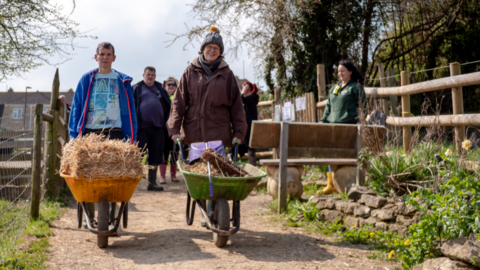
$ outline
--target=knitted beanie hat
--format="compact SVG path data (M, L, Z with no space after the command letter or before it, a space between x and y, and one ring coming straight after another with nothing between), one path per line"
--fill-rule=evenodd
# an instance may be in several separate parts
M200 51L203 51L205 47L209 44L215 44L219 46L220 48L220 55L222 55L224 51L224 47L223 40L220 34L220 30L219 29L215 27L211 27L208 34L206 36L202 43Z

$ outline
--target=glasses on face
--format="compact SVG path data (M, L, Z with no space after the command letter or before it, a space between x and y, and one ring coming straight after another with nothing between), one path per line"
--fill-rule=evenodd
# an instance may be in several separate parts
M168 84L167 85L167 86L174 87L176 86L176 84L170 83Z
M206 48L207 51L215 51L216 52L220 50L218 47L208 46Z

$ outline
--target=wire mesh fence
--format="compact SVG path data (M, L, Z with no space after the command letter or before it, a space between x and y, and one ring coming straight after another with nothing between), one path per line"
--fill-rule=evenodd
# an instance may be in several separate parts
M32 180L31 174L32 164L33 130L23 130L23 124L18 126L13 116L9 116L0 118L0 266L15 249L15 244L25 229L29 220Z

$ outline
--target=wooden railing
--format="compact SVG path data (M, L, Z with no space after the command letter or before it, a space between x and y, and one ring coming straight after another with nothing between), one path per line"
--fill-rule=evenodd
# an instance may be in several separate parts
M379 73L381 76L380 81L382 87L376 88L366 87L365 90L367 97L377 98L381 97L400 96L402 107L401 117L387 116L387 125L403 127L403 147L406 152L410 151L411 143L411 126L430 126L435 124L455 127L455 143L458 152L462 152L461 143L465 138L465 125L480 125L480 114L472 114L464 115L462 86L467 86L480 84L480 72L470 73L471 74L460 75L460 63L450 63L450 77L412 84L409 84L408 72L404 71L401 72L401 86L397 87L385 87L385 76L382 69ZM410 105L410 95L440 90L452 87L452 99L453 115L429 116L424 116L412 117ZM321 115L326 105L326 100L317 103L317 108ZM378 68L383 69L383 65Z

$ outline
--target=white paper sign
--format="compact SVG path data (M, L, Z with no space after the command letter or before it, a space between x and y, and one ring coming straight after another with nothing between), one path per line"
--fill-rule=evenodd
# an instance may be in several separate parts
M306 108L306 101L305 97L301 97L296 99L295 98L296 107L296 111L298 111L305 110Z
M283 113L283 120L291 120L291 104L292 106L291 102L286 102L285 104L284 102Z

